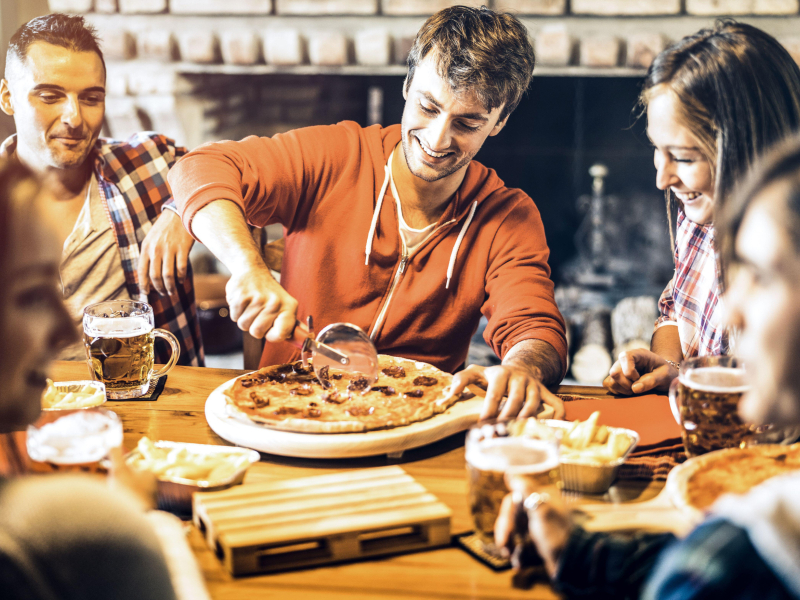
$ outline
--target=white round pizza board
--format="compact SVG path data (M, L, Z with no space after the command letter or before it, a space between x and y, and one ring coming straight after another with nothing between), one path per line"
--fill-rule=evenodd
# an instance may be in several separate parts
M234 444L254 449L266 453L292 457L309 458L352 458L385 454L396 455L410 449L430 444L467 429L478 420L484 399L478 396L458 402L444 412L424 421L397 428L359 433L315 434L281 431L251 422L230 412L224 392L236 379L231 379L214 390L209 396L205 405L205 415L210 428L222 438ZM552 418L552 409L546 405L538 417L543 418Z

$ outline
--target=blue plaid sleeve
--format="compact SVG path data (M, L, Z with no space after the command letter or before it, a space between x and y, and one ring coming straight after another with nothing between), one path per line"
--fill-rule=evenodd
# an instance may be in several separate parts
M662 554L649 579L642 596L643 600L696 600L707 599L780 600L794 598L757 553L744 530L723 519L715 519L702 524L683 540L673 543Z

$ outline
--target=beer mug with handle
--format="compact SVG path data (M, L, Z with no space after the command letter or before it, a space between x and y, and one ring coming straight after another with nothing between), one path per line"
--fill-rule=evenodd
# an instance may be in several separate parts
M141 397L147 393L151 380L166 374L176 364L181 352L177 338L168 331L154 328L154 318L152 306L144 302L129 300L109 300L85 307L83 319L84 341L89 369L93 378L105 383L108 399L127 399ZM154 368L154 342L157 337L164 339L171 345L172 353L168 363L157 372Z
M718 449L745 446L755 442L760 430L742 422L738 415L738 405L742 396L748 389L742 360L728 356L706 356L684 360L680 366L679 377L672 382L669 392L670 404L674 417L680 426L685 450L688 457L697 456Z

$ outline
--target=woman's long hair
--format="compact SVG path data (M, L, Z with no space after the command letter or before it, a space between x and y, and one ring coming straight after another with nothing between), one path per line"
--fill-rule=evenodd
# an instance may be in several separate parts
M737 182L760 155L770 147L800 128L800 69L783 46L772 36L750 25L729 20L720 20L711 28L707 28L684 38L658 55L649 69L640 98L640 104L645 109L652 98L666 91L675 95L682 123L695 137L714 174L715 198L715 214L723 207ZM666 190L667 212L674 246L671 213L671 194Z

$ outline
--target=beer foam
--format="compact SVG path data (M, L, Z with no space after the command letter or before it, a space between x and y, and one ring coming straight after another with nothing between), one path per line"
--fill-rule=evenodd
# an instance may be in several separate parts
M84 323L84 330L86 334L92 337L108 337L127 338L142 335L150 332L154 327L146 317L106 318L102 317L92 318L89 323Z
M58 464L85 464L99 461L107 455L110 449L122 445L122 427L120 423L101 413L88 411L82 411L64 416L53 422L43 425L38 431L32 428L28 430L27 450L33 460Z
M558 467L559 461L558 451L551 442L520 437L503 437L488 439L472 444L468 447L465 458L468 463L478 470L503 473L526 474L545 472Z
M746 381L745 368L733 368L718 366L711 366L692 369L680 375L679 379L682 384L694 390L715 393L744 393L750 388Z

